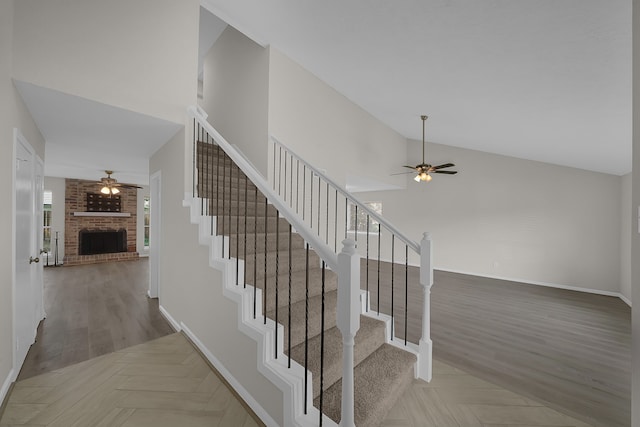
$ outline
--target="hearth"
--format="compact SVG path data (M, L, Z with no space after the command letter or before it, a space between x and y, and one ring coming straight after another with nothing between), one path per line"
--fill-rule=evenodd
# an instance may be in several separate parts
M79 255L90 255L110 253L127 252L127 231L124 229L116 230L90 230L84 229L79 231Z

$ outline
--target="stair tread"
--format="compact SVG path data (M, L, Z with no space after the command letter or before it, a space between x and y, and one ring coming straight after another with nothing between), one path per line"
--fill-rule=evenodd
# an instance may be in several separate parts
M358 364L379 348L385 341L385 322L366 316L360 315L360 327L355 338L354 363ZM342 377L342 335L337 326L325 331L325 339L323 387L325 391ZM315 356L308 359L308 368L313 376L313 394L314 398L320 394L320 356L319 358L321 339L319 335L309 339L308 354ZM305 347L303 343L291 349L292 358L304 367Z
M416 359L415 355L389 344L384 344L354 368L354 383L355 395L354 416L356 426L362 426L373 427L379 425L388 411L392 408L407 386L413 381ZM334 421L339 422L341 415L341 395L342 381L339 380L323 393L323 412ZM319 405L319 397L314 400L315 407Z
M293 347L303 342L305 337L305 300L291 304L291 339ZM309 298L309 323L308 338L318 335L321 331L321 301L322 295L317 295ZM325 321L324 330L327 331L336 325L336 314L337 290L325 292ZM288 309L282 309L278 308L278 322L288 328ZM275 320L275 310L271 310L267 312L267 317ZM286 331L283 340L284 344L284 348L288 348L288 334Z

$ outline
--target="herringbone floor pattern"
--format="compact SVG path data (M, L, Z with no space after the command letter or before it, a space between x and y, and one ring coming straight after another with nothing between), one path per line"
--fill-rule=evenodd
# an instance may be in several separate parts
M21 381L16 383L0 423L2 427L16 426L31 427L177 427L254 427L259 425L181 333L177 333L162 338Z
M0 427L20 426L25 427L224 427L253 427L259 425L240 402L181 334L177 333L146 343L21 381L16 383L0 423ZM436 361L434 365L434 378L430 384L416 379L381 424L386 427L538 427L587 427L587 425L531 400Z
M574 419L532 400L485 381L434 359L433 378L430 384L420 380L414 380L413 384L402 396L381 425L381 427L545 427L588 427L589 425Z

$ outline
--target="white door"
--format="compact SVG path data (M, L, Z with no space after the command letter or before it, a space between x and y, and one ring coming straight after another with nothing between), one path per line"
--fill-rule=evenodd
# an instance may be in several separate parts
M43 160L36 156L35 171L35 194L34 192L35 207L34 224L33 229L35 232L35 247L37 251L37 255L40 260L35 266L34 270L35 276L32 282L34 286L34 301L36 305L35 312L36 317L34 321L37 328L40 321L46 317L44 306L43 277L43 269L44 263L42 258L44 252L43 248L44 214L43 210L44 206L44 165Z
M15 279L13 284L14 350L14 379L19 372L29 348L35 340L37 326L41 316L41 310L37 301L38 295L42 293L42 282L36 283L42 276L38 277L39 261L38 246L35 241L38 235L35 228L36 214L35 198L36 182L36 159L34 151L17 128L14 132L15 156L15 169L14 190L15 202L15 226L14 230L15 254Z
M150 176L150 219L149 242L149 289L148 293L149 297L154 298L159 297L159 267L160 263L159 259L160 255L160 235L161 219L160 215L161 201L161 172L159 171Z

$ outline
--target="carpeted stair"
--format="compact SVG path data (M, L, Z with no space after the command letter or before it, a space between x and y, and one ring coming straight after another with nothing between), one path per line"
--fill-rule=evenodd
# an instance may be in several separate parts
M291 338L291 358L305 367L305 346L308 369L312 377L314 405L319 408L321 387L320 374L320 361L322 282L321 259L310 249L306 251L306 243L299 235L293 234L289 245L289 224L285 219L279 218L273 206L265 203L265 198L245 176L216 145L198 143L199 196L210 201L203 208L204 214L217 215L217 233L229 236L230 256L245 260L246 283L267 290L265 300L260 303L269 318L276 320L285 327L284 340L285 353L289 354L289 334ZM385 343L385 324L368 316L360 316L360 327L355 340L355 420L357 426L377 426L414 378L415 355ZM339 424L341 407L342 337L336 325L337 275L325 268L324 371L322 385L323 413ZM291 252L291 275L289 275L289 252ZM289 300L289 277L291 277L291 300ZM305 331L305 317L308 317L308 330ZM291 314L291 331L287 330ZM304 299L309 296L308 304Z

